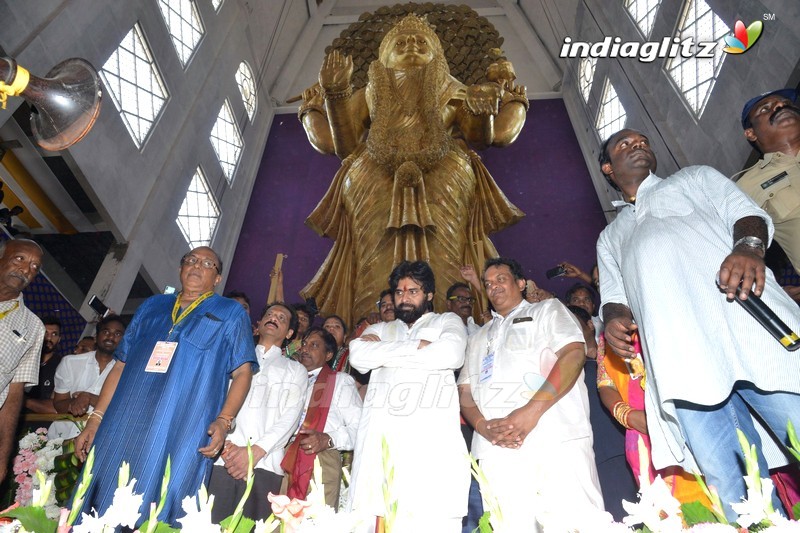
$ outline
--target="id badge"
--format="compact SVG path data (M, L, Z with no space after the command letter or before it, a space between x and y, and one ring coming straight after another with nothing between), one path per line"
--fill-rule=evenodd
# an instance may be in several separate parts
M145 372L160 373L166 373L170 365L172 359L177 348L178 342L160 341L156 343L156 344L145 368Z
M493 373L494 357L495 357L493 352L483 357L480 370L479 383L481 384L485 383L491 379Z

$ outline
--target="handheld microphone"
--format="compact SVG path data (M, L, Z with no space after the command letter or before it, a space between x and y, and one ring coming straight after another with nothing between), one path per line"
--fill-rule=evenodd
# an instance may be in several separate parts
M735 300L769 332L773 337L779 341L784 348L790 351L794 351L800 348L800 337L779 318L774 312L761 298L750 292L746 300L740 300L738 289L735 296Z

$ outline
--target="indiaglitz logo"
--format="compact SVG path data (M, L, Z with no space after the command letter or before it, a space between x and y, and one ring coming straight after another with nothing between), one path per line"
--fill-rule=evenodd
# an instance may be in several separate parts
M619 37L606 36L602 41L592 43L583 41L573 41L571 37L565 37L560 52L560 58L635 58L645 64L660 58L684 58L713 59L722 43L717 41L696 41L691 37L665 37L660 41L624 41ZM753 46L762 33L763 25L762 21L755 21L746 28L741 21L737 19L733 34L725 35L723 51L737 55L743 53Z
M760 37L763 30L763 23L760 21L754 21L746 28L741 20L737 20L734 28L734 32L724 37L724 41L726 45L723 49L726 53L735 54L742 54L751 48Z
M658 58L694 57L701 58L713 58L717 42L713 41L701 41L696 43L692 37L688 37L682 40L678 37L665 37L660 41L649 41L645 42L631 41L623 42L621 38L607 36L601 41L593 43L578 41L573 42L570 37L565 37L560 53L561 58L589 57L598 58L637 58L640 62L647 63L651 62Z

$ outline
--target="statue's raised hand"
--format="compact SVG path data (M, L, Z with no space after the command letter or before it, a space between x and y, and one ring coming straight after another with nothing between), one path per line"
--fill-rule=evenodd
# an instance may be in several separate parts
M352 58L343 54L339 50L334 50L326 55L319 73L319 84L325 91L332 92L336 92L345 90L350 87L350 83L353 72L353 63Z

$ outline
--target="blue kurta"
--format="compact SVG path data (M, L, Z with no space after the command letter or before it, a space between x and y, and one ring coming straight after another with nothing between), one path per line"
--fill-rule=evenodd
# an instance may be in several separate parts
M218 415L226 398L231 371L248 362L256 364L250 322L239 302L214 295L202 302L168 335L172 325L171 314L177 295L158 295L148 299L140 306L115 353L115 357L126 364L115 392L97 432L94 444L96 455L92 483L87 493L83 512L96 508L101 515L111 504L117 484L118 470L123 460L131 464L131 477L137 480L133 491L144 494L140 523L148 518L150 502L159 502L160 487L167 460L171 456L171 475L166 503L158 519L175 524L176 518L182 516L181 501L185 496L195 494L210 472L213 463L196 450L209 444L208 427ZM156 342L166 340L179 342L167 373L144 372Z

